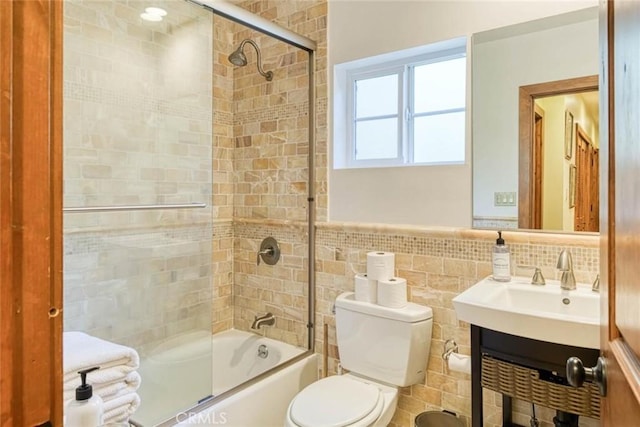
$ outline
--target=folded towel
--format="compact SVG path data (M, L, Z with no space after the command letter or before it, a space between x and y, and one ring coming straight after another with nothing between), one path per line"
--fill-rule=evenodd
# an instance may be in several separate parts
M132 371L124 377L107 383L92 383L93 393L101 397L103 401L136 391L139 387L141 383L141 377L137 371ZM63 384L63 400L66 402L75 398L75 389L80 385L80 381L78 378Z
M92 384L109 383L125 378L128 374L139 367L139 355L134 349L97 338L81 332L63 332L63 382L67 383L76 380L79 386L80 381L77 371L97 366L101 369L88 374L88 382Z
M140 398L137 393L128 393L113 399L104 402L103 408L104 410L104 423L124 422L128 421L130 416L137 410L140 404Z

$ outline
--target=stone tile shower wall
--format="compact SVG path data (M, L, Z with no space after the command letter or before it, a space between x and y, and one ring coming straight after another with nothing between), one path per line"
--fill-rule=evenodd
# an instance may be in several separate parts
M146 3L68 0L64 5L64 111L64 180L65 206L106 206L203 202L211 206L212 108L212 13L185 2L161 1L153 3L170 12L162 22L152 23L139 19ZM211 209L194 209L64 214L64 270L65 330L81 330L143 350L147 346L172 335L195 329L209 330L211 322Z
M433 308L433 331L426 377L424 383L401 389L398 407L390 426L413 427L413 418L422 411L446 409L461 414L468 426L471 409L471 388L469 375L448 371L441 356L445 340L452 338L459 344L461 354L470 354L470 330L468 324L458 321L451 301L455 296L491 273L491 250L495 240L495 232L486 231L377 226L362 224L319 223L317 234L317 330L322 330L324 322L329 325L329 374L335 373L339 356L335 338L335 319L331 309L336 297L344 291L354 291L353 274L366 271L366 253L374 249L396 253L396 275L407 279L409 300ZM555 266L559 252L566 247L572 251L577 281L590 283L595 278L599 267L598 239L594 236L557 235L509 232L504 235L511 249L513 265L533 265L541 267L546 278L557 278ZM485 427L502 425L499 394L485 390ZM520 401L515 407L514 421L520 425L529 425L530 406ZM549 426L555 412L541 409L536 415ZM597 421L583 419L581 425L590 426L598 425ZM320 353L324 344L317 335L316 347ZM524 275L532 273L523 269L515 272Z
M268 223L263 220L235 220L234 225L235 240L234 251L234 326L239 329L249 330L255 314L270 312L276 317L276 324L272 327L265 327L259 332L269 337L301 347L308 347L306 326L308 319L308 264L306 223L292 223L284 226L281 222ZM282 257L276 265L270 266L263 263L256 265L256 252L264 235L273 236L279 243Z
M254 37L263 51L264 69L274 71L274 80L265 86L264 79L255 70L255 52L248 47L250 65L236 70L236 86L234 100L236 104L235 123L236 146L242 149L235 163L237 173L254 170L248 176L238 176L236 189L235 218L264 218L284 220L306 220L306 198L308 134L308 54L303 51L245 29L236 36L236 44L248 37ZM292 0L270 1L255 0L238 3L241 7L317 42L315 58L315 77L316 193L316 216L319 221L327 220L327 45L327 0ZM263 170L275 168L283 169L278 173L281 184L265 187L255 183L265 183ZM274 144L283 144L282 149L274 155ZM270 161L258 160L256 155L268 157ZM260 197L260 205L255 204Z
M233 165L235 142L233 131L233 116L234 66L226 59L234 49L234 34L241 29L239 25L214 14L213 19L213 132L213 198L213 279L212 332L217 333L233 327L233 239L233 228L234 176Z
M256 71L255 53L250 46L246 45L247 56L254 59L248 66L235 68L234 95L234 135L236 144L234 154L234 218L305 221L307 217L308 145L308 102L309 86L307 53L268 36L246 29L236 34L236 46L244 39L252 39L261 47L264 70L273 71L273 80L269 82Z
M271 311L276 317L276 326L264 328L264 335L306 348L308 261L307 231L307 197L309 133L309 100L308 53L277 40L242 27L234 36L236 48L246 38L252 39L260 46L264 70L274 72L273 80L268 82L257 72L255 50L250 46L244 47L249 61L248 66L234 69L233 117L235 145L233 156L234 184L233 222L234 242L234 284L234 328L248 330L256 314ZM316 108L318 142L326 147L326 88L326 33L326 2L283 1L275 2L253 1L240 4L243 8L274 21L298 33L320 42L317 64L317 103L325 107ZM276 237L283 255L277 266L256 265L256 256L261 240L269 236ZM319 185L319 216L326 219L326 185ZM319 179L326 181L326 154L318 158Z

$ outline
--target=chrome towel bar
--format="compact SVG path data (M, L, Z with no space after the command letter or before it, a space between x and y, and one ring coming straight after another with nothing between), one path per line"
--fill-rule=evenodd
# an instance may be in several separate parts
M185 204L174 204L152 205L134 205L112 206L100 206L78 207L67 207L63 208L63 213L75 213L98 212L123 211L148 210L178 209L207 208L207 203L187 203Z

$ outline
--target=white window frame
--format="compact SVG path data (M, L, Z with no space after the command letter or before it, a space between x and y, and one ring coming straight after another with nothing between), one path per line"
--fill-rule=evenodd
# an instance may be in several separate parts
M347 111L349 122L347 128L347 158L349 158L351 166L364 167L389 166L393 166L404 162L405 154L403 150L403 136L405 132L404 125L403 110L404 96L405 90L404 86L406 69L402 66L384 67L376 67L372 70L364 69L356 70L348 73L348 84L350 89L348 93L347 104ZM379 77L388 76L390 75L396 75L398 79L398 102L396 110L396 114L360 119L355 118L356 88L356 81ZM367 159L357 160L355 143L356 139L356 122L380 119L397 117L398 121L397 138L397 155L395 158L378 159Z
M465 37L455 39L407 50L337 65L334 69L334 148L333 152L334 169L351 168L444 165L456 165L466 163L466 146L464 158L459 161L443 162L442 161L414 163L413 136L413 122L416 117L465 111L468 109L466 104L461 108L414 114L413 69L417 66L459 58L467 57ZM356 80L380 77L393 74L398 75L398 145L397 157L388 159L370 159L356 160L355 149L355 84Z

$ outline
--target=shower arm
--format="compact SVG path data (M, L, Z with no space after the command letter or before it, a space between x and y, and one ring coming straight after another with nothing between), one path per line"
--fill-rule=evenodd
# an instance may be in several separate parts
M241 42L239 49L241 51L243 51L244 46L248 43L253 46L256 52L257 56L257 67L258 71L262 76L266 78L267 81L271 81L273 77L273 72L271 71L265 72L262 67L261 54L260 50L257 44L253 40L249 39L246 39Z

